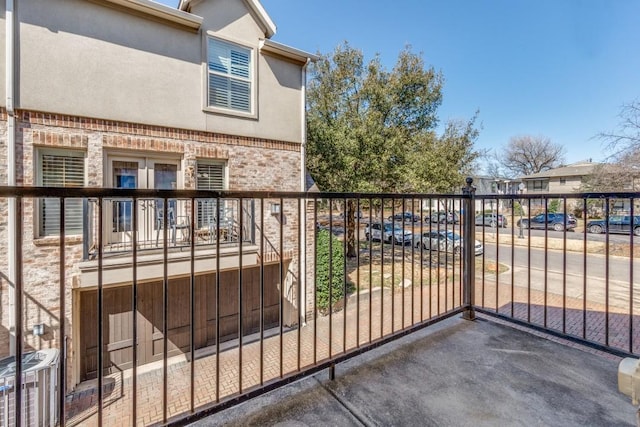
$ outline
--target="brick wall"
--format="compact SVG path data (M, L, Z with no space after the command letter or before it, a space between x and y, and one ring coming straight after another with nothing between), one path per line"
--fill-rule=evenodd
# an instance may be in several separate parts
M197 159L214 159L226 161L229 167L229 190L278 191L300 191L300 144L294 143L186 130L26 111L17 114L17 130L16 134L18 185L36 185L35 162L38 147L72 149L85 152L87 157L87 186L102 187L104 182L105 160L108 154L117 152L120 157L131 155L152 157L157 153L170 153L183 162L181 172L185 189L195 188L194 170ZM25 305L25 350L47 348L59 348L62 335L59 330L59 316L65 316L67 326L66 335L71 338L73 329L72 288L80 282L78 263L82 258L82 240L81 236L67 237L65 253L66 279L65 290L66 312L60 314L59 275L60 256L58 237L38 238L34 212L38 203L25 199L23 221L23 246ZM297 301L296 288L298 281L298 210L296 201L287 201L283 207L287 222L282 226L285 252L294 254L286 284L290 286L286 293L293 303ZM2 304L0 335L0 356L7 354L7 327L9 320L8 284L4 276L0 275L0 297ZM265 241L279 242L279 219L269 214L270 205L264 204ZM6 164L6 116L0 111L0 164ZM6 244L0 246L0 268L5 272L7 267ZM45 334L38 338L29 331L38 323L45 323ZM6 201L0 200L1 221L6 221ZM71 339L68 352L71 367L75 354ZM0 168L0 184L6 184L6 168ZM0 229L0 239L6 243L6 222ZM307 303L313 300L313 285L309 281ZM313 272L312 259L307 258L307 277ZM69 380L69 386L73 387L75 381ZM261 221L258 209L257 222Z
M9 307L9 285L6 275L8 271L7 246L7 230L8 204L6 199L0 197L0 303L2 308ZM7 152L7 129L6 114L0 111L0 166L0 185L7 185ZM8 314L3 308L0 326L0 358L7 356L9 353L9 343Z

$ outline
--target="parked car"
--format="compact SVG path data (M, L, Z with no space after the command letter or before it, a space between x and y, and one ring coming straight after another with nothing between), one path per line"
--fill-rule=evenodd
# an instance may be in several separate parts
M634 235L640 236L640 216L633 216L633 224L629 215L614 215L609 217L608 226L605 219L597 220L593 220L587 223L586 228L589 233L599 234L604 232L615 233L629 233L633 230Z
M442 252L453 253L454 255L458 255L462 254L463 246L463 241L459 234L446 230L433 230L431 231L426 231L420 235L419 234L414 237L414 245L417 249L421 247L426 250L432 250ZM483 254L483 245L479 240L474 240L474 252L476 256Z
M404 212L402 213L397 213L392 216L390 216L387 218L391 221L402 222L406 222L410 223L415 222L420 222L420 217L410 212Z
M572 214L554 213L548 213L546 214L540 214L530 219L526 218L517 221L517 226L519 227L535 229L552 229L556 231L571 230L577 226L577 220Z
M482 226L499 227L506 228L508 224L507 218L501 214L494 214L488 213L490 214L479 215L475 217L475 226Z
M367 240L378 241L384 240L385 242L397 244L411 244L413 240L413 234L409 229L402 230L404 229L396 224L386 222L383 224L381 223L365 224L365 236Z
M460 223L460 219L457 213L449 211L449 212L440 211L432 213L429 217L425 217L425 222L439 223L456 224Z

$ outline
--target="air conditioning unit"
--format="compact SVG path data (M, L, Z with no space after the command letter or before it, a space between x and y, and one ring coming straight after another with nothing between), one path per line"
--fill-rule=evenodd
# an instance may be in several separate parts
M38 351L25 353L22 358L22 382L21 386L22 400L21 412L23 425L44 427L56 425L58 416L57 405L59 388L58 381L59 351L55 349L46 349ZM6 426L15 425L15 398L16 394L15 373L15 357L11 356L0 360L0 426Z

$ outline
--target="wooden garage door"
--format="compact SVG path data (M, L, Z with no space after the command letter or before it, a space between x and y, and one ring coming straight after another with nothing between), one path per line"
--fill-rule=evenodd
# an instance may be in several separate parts
M133 331L132 286L108 287L103 290L103 365L105 374L131 368L133 356ZM138 365L163 359L163 290L162 281L138 285L137 321L138 337ZM190 278L170 279L168 287L167 315L168 325L167 343L169 357L190 351ZM194 336L196 349L216 344L217 327L216 274L196 276L195 285L195 315ZM97 290L80 292L80 360L81 380L96 378L97 368L98 327ZM238 338L239 282L238 270L221 273L220 282L220 342ZM260 327L260 269L243 269L243 335L258 332ZM279 269L277 265L264 267L264 302L262 308L265 329L279 326Z

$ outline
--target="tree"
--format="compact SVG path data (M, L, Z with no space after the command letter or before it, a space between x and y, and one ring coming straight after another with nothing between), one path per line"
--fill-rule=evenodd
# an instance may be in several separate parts
M608 157L607 162L596 166L592 175L583 180L582 190L599 192L634 191L640 190L640 100L636 100L622 106L619 115L620 119L617 130L599 133L597 137L604 141L612 154Z
M404 187L404 173L409 163L409 152L414 138L437 125L435 112L441 101L442 76L431 68L425 70L422 59L408 50L402 51L392 72L385 71L378 56L365 66L362 53L346 44L338 47L331 56L322 55L311 69L308 91L308 135L307 166L319 187L327 191L393 192Z
M561 165L564 159L564 148L559 144L553 144L549 138L541 136L533 136L525 135L511 138L508 144L498 156L504 168L515 176L520 176L533 174L554 168Z
M607 162L596 165L591 175L583 178L581 190L585 192L609 192L636 191L640 190L640 147L637 149L626 149L618 155L612 158Z
M626 153L640 152L640 100L637 99L629 103L623 105L619 114L620 121L616 130L608 132L603 132L598 135L600 139L606 142L613 152L612 156L613 158L622 156Z
M471 174L474 166L474 160L478 157L478 153L473 150L474 143L478 136L479 132L475 127L476 115L469 122L457 121L451 121L446 124L443 134L439 137L432 133L425 134L419 139L415 155L413 157L417 160L412 171L415 175L411 183L407 184L407 191L426 192L450 192L456 185L461 185L465 176Z
M484 174L494 178L501 178L507 176L508 172L505 171L501 160L499 155L495 151L491 150L484 150L481 156L482 156L484 165L483 166L483 170Z
M457 122L448 124L443 136L437 136L434 130L439 122L436 113L442 101L442 75L431 67L426 67L421 56L412 53L408 47L400 53L393 69L389 71L383 67L378 56L365 65L362 52L346 44L337 47L331 55L323 55L311 68L308 88L307 149L307 168L320 188L325 191L348 192L393 192L449 190L461 184L466 163L474 160L473 142L477 136L473 119L467 124ZM347 256L355 257L355 242L354 201L347 202L346 226L347 234ZM429 169L442 171L439 176Z

